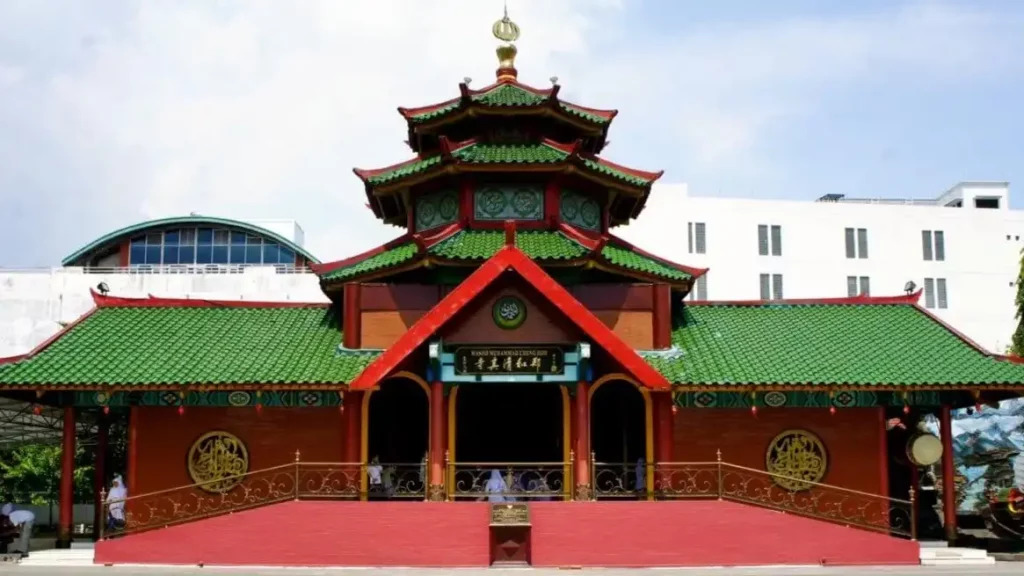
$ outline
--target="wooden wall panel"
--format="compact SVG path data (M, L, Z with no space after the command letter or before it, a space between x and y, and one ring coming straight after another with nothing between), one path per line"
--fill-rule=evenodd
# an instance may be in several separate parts
M653 348L653 323L652 312L648 311L595 310L594 314L630 346L635 349L648 350Z

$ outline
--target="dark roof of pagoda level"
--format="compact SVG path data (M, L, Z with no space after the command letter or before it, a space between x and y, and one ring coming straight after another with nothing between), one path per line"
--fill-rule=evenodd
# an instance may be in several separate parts
M407 233L378 248L347 259L310 266L320 276L322 285L326 288L346 282L378 279L426 265L475 266L493 257L506 243L506 232L501 230L481 230L467 229L457 223L428 235ZM586 233L563 222L554 230L525 230L515 232L515 245L536 262L546 267L591 266L644 282L665 282L687 291L694 280L708 270L676 264L648 253L615 235Z
M599 153L604 146L608 128L618 111L594 109L563 101L558 98L560 86L556 84L546 89L532 87L511 78L501 78L497 82L480 89L472 89L465 83L459 84L460 96L437 104L413 108L398 107L398 111L409 123L409 144L415 152L420 152L418 134L435 133L437 129L468 116L479 115L527 115L552 117L562 121L594 139L593 151Z

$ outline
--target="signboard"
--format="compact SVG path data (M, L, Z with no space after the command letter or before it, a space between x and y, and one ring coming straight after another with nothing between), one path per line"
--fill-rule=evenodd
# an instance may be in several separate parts
M461 376L474 375L519 374L558 375L563 373L565 368L563 351L555 347L458 347L454 353L454 366L455 374Z
M501 504L492 504L490 526L530 526L529 508L527 503L503 503Z

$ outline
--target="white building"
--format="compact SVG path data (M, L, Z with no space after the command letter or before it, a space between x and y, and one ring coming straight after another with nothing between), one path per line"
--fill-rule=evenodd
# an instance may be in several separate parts
M711 268L690 296L704 300L742 300L841 297L867 292L873 295L901 295L909 281L924 291L920 304L985 348L1004 353L1016 325L1015 295L1021 249L1024 245L1024 211L1010 210L1008 183L963 182L933 200L854 199L829 194L814 201L753 200L689 196L684 186L667 185L655 190L637 224L621 231L623 236L667 259L693 266ZM666 243L669 234L678 240Z
M864 200L825 196L816 201L751 200L689 196L684 185L657 186L640 220L616 233L659 256L690 266L711 268L693 290L693 299L741 300L843 297L866 291L874 295L901 295L909 281L925 291L920 303L974 341L995 352L1005 352L1015 327L1015 297L1019 255L1024 243L1024 212L1009 210L1009 186L1005 183L960 183L934 200ZM208 272L192 268L164 273L135 273L115 267L102 275L75 267L34 270L6 270L0 267L0 357L23 354L92 308L89 289L104 281L113 294L326 302L315 275L302 268L250 267L239 273ZM303 230L292 220L250 222L301 246Z

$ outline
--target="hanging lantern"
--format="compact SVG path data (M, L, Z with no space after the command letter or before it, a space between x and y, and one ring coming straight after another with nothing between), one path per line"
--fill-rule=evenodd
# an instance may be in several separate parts
M750 410L752 415L756 417L758 410L757 406L751 406L751 408Z
M829 411L831 413L829 414L834 416L836 414L836 410L835 406L830 406Z
M40 406L36 405L33 408L33 413L38 416L39 415L41 414L42 410Z
M185 411L185 409L184 405L179 405L177 411L179 415L180 416L184 415Z
M909 415L911 410L909 406L905 404L903 408L903 413Z
M678 415L679 409L679 407L677 405L673 404L671 408L671 412L673 416L674 416Z
M109 414L110 410L109 406L106 406L106 404L103 408L103 412L105 415Z
M257 414L262 414L263 407L261 403L257 403L255 406L255 411L256 409Z

